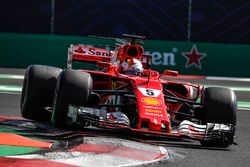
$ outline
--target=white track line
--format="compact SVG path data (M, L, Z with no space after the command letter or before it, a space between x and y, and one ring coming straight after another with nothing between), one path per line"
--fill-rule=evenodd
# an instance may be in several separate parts
M16 95L20 95L22 93L20 92L8 92L0 91L0 94L7 94Z
M19 79L20 80L24 79L24 75L19 75L5 74L0 74L0 79Z
M22 86L7 85L0 85L0 91L9 92L21 92L22 90Z
M250 78L243 78L229 77L219 77L211 76L207 76L206 79L209 80L224 81L234 81L239 82L237 81L244 82L250 82Z
M241 110L243 110L250 111L250 108L242 108L240 107L236 109Z

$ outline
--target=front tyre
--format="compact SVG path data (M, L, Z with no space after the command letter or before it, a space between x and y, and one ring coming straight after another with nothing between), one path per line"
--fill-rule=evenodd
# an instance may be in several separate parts
M204 114L204 118L203 122L206 123L212 123L225 124L235 126L236 124L237 99L235 94L232 90L225 88L211 87L205 89L203 99L204 109L205 113ZM232 134L224 134L226 135L219 139L216 138L216 139L201 141L202 146L222 147L226 148L227 147L233 143L234 134L234 130Z
M69 106L69 105L82 106L86 106L88 103L90 94L91 94L93 82L91 75L88 73L78 71L69 69L66 69L60 73L59 77L57 81L56 89L54 97L53 113L52 114L51 121L54 126L60 128L66 128L67 126L67 117Z
M49 121L51 117L51 113L47 110L44 108L48 107L52 107L54 90L56 85L57 78L62 69L59 68L42 65L30 65L27 69L25 75L23 83L23 85L21 97L21 103L20 107L22 116L25 118L31 119L39 121Z

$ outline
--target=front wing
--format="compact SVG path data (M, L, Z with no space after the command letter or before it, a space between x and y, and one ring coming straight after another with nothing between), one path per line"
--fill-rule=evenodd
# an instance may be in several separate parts
M68 124L73 124L77 123L84 127L90 125L100 128L110 129L123 130L127 130L133 133L139 134L145 136L164 137L176 139L191 139L201 141L217 140L233 143L235 128L235 126L230 124L212 123L208 123L204 125L197 124L187 120L182 121L177 127L172 127L171 132L169 133L161 131L153 131L146 129L131 128L129 125L129 121L123 118L117 118L116 120L112 119L112 120L107 119L108 112L104 109L100 109L84 107L69 106L68 119Z

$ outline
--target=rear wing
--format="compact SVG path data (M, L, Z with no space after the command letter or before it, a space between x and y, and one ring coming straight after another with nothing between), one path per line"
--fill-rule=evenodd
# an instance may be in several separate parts
M96 64L99 62L110 62L112 58L114 55L114 51L110 51L106 49L101 48L97 48L81 45L70 45L69 49L68 47L67 67L69 69L70 69L72 68L72 64L74 61L81 62ZM140 60L142 64L144 69L148 69L151 68L152 63L152 56L143 54L142 56L141 54Z
M111 60L112 54L109 50L100 48L96 48L82 45L70 45L70 46L68 49L67 68L69 69L72 68L72 62L75 61L90 63L96 64L98 62L108 62Z

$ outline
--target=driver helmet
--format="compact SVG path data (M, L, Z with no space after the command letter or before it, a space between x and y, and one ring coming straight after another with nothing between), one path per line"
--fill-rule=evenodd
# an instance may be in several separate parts
M131 75L138 75L142 73L143 71L143 66L141 62L137 59L133 58L128 58L130 59L126 59L122 64L122 69L123 73Z

